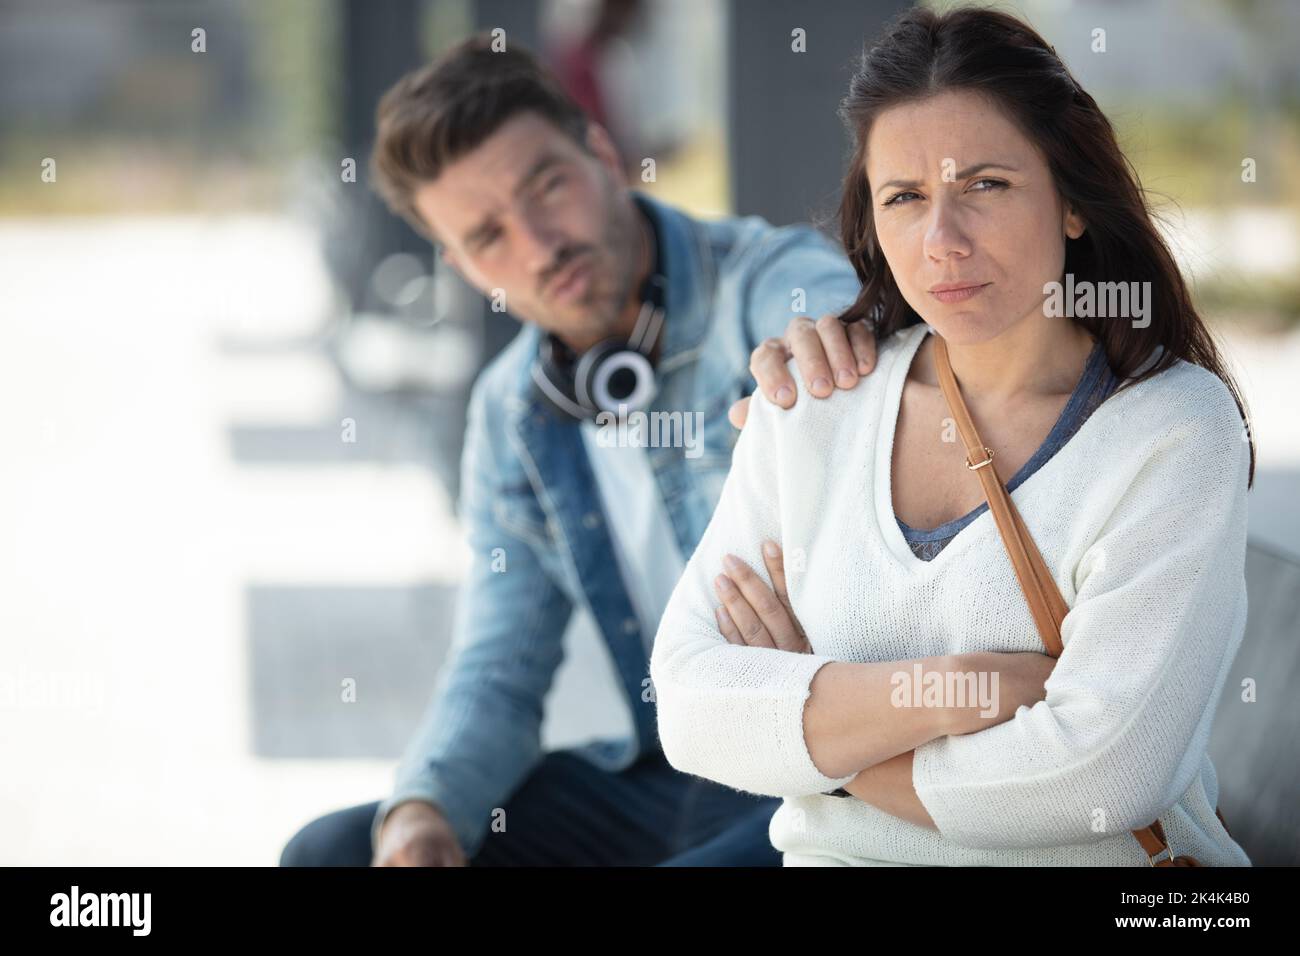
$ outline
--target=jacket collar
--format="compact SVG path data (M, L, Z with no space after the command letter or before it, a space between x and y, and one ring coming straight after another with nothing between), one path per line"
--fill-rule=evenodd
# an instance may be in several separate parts
M692 219L676 209L637 191L631 191L632 198L642 213L650 218L656 232L666 280L664 336L657 367L666 373L689 359L706 335L715 279L714 265L705 231ZM519 350L522 358L516 371L514 392L506 400L513 419L522 424L538 413L549 414L534 393L531 369L541 343L542 333L536 325L527 322L520 334Z

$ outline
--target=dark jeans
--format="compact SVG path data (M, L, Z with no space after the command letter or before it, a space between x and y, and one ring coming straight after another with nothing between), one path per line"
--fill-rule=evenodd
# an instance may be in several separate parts
M569 751L548 753L504 806L506 830L487 833L480 849L469 861L471 866L781 866L781 855L768 841L768 822L781 800L744 793L674 770L660 753L646 757L620 773L605 772ZM337 811L312 821L294 835L282 852L280 866L368 866L372 857L370 830L378 805L377 801Z

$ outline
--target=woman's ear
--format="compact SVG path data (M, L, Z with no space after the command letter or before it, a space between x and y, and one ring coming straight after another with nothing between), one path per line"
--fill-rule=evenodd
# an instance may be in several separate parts
M1086 229L1086 224L1081 215L1079 215L1072 205L1067 202L1065 219L1064 223L1065 227L1065 233L1068 238L1077 239L1081 237Z

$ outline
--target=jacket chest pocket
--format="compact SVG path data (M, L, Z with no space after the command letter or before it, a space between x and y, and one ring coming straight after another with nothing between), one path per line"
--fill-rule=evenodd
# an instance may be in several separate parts
M732 453L740 432L731 425L727 415L729 408L742 394L743 381L735 381L716 391L690 413L692 420L688 440L681 448L657 450L655 465L668 504L675 507L688 493L707 510L703 516L706 521L717 502L731 465Z
M501 529L541 548L549 547L552 540L550 525L531 487L527 482L500 487L496 490L492 504L493 518Z
M733 450L740 433L731 423L728 417L729 408L743 395L744 380L737 380L716 392L707 399L697 419L699 433L696 447L688 450L686 458L687 467L697 473L711 475L720 469L724 475L729 469Z

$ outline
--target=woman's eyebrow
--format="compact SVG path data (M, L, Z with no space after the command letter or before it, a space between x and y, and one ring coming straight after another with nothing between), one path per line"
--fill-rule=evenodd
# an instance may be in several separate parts
M1002 163L992 162L978 163L956 172L954 176L954 181L967 178L986 169L999 169L1010 172L1019 172L1019 168ZM890 187L913 188L923 185L922 181L893 179L884 183L874 191L873 195L877 195L882 191Z

